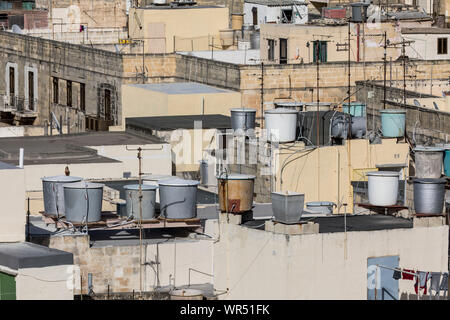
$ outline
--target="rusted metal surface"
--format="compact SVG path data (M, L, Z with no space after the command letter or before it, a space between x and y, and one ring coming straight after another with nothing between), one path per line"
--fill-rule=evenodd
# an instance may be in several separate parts
M237 213L249 211L252 209L253 201L254 180L233 180L219 179L218 181L219 193L219 203L221 212L224 212Z

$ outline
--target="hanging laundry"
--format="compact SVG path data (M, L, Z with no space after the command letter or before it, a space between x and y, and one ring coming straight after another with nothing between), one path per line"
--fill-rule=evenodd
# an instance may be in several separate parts
M431 275L430 291L430 295L432 293L431 290L435 291L435 295L439 295L440 291L440 285L441 273L439 272L432 272Z
M405 280L414 280L415 274L414 276L415 272L414 270L404 269L403 270L402 275L402 279Z
M401 272L399 270L395 270L393 274L393 279L397 280L401 279Z
M428 272L418 271L417 274L416 281L414 287L416 294L420 293L419 292L419 290L424 290L424 294L427 294L427 283L429 274Z

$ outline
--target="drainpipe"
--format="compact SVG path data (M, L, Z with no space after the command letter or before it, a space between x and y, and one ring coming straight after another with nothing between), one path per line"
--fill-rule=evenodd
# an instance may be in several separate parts
M360 23L356 24L357 38L357 62L361 61L360 60L360 24L358 24ZM350 109L350 106L349 107Z

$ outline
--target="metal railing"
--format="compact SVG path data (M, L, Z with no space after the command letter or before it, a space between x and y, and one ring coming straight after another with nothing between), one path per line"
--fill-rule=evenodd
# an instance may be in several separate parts
M37 112L38 103L38 99L28 99L17 96L13 96L2 94L0 94L0 111L7 112L18 112L22 113Z

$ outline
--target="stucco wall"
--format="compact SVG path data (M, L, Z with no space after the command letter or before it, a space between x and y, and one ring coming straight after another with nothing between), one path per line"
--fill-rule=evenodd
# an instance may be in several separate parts
M25 240L25 227L26 213L24 204L25 192L25 169L2 169L0 172L0 197L2 205L0 211L0 219L3 223L0 223L0 242L16 242Z
M27 268L19 269L16 278L16 300L73 300L74 276L74 270L73 265L58 265L39 268Z
M347 232L347 242L344 233L328 233L290 236L252 229L230 224L222 223L220 227L220 241L214 246L214 285L219 288L230 288L229 293L218 297L221 299L367 299L367 258L398 255L400 267L427 271L446 272L448 268L448 225L426 228L399 229L365 232ZM399 298L404 293L414 293L413 281L405 281L399 280Z
M407 40L415 41L405 49L407 56L411 58L420 59L446 60L450 59L450 51L447 43L447 54L438 54L438 38L446 38L448 43L450 39L450 33L446 34L411 34L407 33L402 36Z

